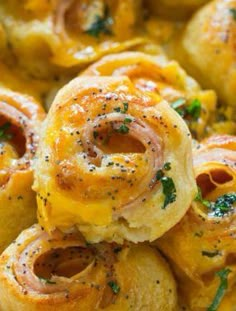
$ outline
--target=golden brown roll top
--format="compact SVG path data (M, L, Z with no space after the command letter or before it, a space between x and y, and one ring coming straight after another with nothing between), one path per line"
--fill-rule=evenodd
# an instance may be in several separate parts
M207 90L203 91L195 80L188 76L184 70L179 66L177 62L167 60L164 55L153 56L139 52L124 52L119 54L109 55L104 57L86 69L81 76L128 76L131 80L137 89L150 93L154 93L159 95L166 100L167 100L171 107L177 111L185 120L195 138L199 138L206 134L216 105L216 96L213 90Z
M126 243L122 246L104 243L89 245L79 236L72 233L64 235L58 234L54 237L47 235L37 224L22 232L15 242L2 255L0 259L0 306L2 311L18 310L30 311L65 310L71 311L76 310L86 311L93 310L143 310L147 308L151 311L157 310L170 311L177 309L177 302L175 282L168 266L159 254L149 246L140 244L136 245Z
M41 0L32 0L22 1L10 0L0 4L0 18L3 30L6 40L0 52L1 56L9 63L18 65L25 70L30 73L33 78L48 78L52 75L61 72L60 68L68 68L90 62L108 53L122 51L143 41L138 35L138 31L141 19L141 1L128 0L117 0L119 1L103 0L82 1L74 0L53 0L49 1Z
M170 108L168 104L155 95L151 97L137 90L128 78L86 77L73 80L59 92L50 110L43 128L35 170L35 181L34 188L37 192L37 197L39 210L38 215L39 222L48 231L52 231L57 227L64 230L76 225L89 241L123 241L123 239L134 241L152 240L161 235L176 223L184 214L196 192L196 188L192 168L190 133L181 118Z
M180 287L192 310L204 310L217 300L220 302L224 295L231 290L235 280L236 269L235 260L235 254L236 244L235 235L236 233L235 228L236 220L235 216L236 198L236 137L224 135L225 136L214 136L200 144L194 152L194 165L197 183L199 187L199 192L190 209L181 221L172 229L156 242L161 249L172 261L180 280ZM219 294L219 287L221 283L225 284Z
M24 229L36 221L36 203L35 194L31 188L33 182L32 161L35 154L38 141L38 132L40 124L44 116L44 112L40 106L30 98L21 95L4 89L0 89L0 252Z
M235 64L236 58L235 54L236 34L236 0L217 0L211 2L194 15L192 19L187 26L182 39L183 54L180 57L184 66L193 73L196 78L203 84L216 90L222 102L235 107L236 71Z

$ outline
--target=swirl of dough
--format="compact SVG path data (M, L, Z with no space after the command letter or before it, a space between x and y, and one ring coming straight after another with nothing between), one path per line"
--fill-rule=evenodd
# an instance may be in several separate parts
M219 0L215 1L212 1L206 6L201 9L189 22L183 35L181 46L182 46L179 58L182 64L205 86L215 89L220 98L223 103L236 107L235 97L236 81L236 70L235 66L236 58L235 48L236 42L236 19L235 15L236 5L236 0Z
M42 131L40 145L35 167L35 180L34 189L36 190L39 210L38 214L39 222L48 231L53 231L56 227L63 231L76 225L89 241L97 242L103 240L121 242L125 239L132 241L154 240L174 225L185 213L196 193L196 187L192 168L191 145L190 134L185 124L176 112L172 110L166 102L154 94L150 96L136 89L127 77L82 77L73 80L59 91L49 112Z
M6 37L5 48L2 48L0 52L7 61L13 62L17 60L17 64L22 68L27 70L33 77L42 78L48 78L61 72L60 68L70 68L74 66L92 62L105 54L122 51L138 44L144 41L138 34L141 11L141 0L120 0L116 1L104 0L52 0L48 1L44 0L28 0L22 1L10 0L0 4L0 17Z
M22 230L35 223L36 213L36 203L35 194L31 188L33 181L33 174L31 166L38 142L38 132L40 123L44 117L44 113L42 109L33 99L5 89L0 89L0 253Z
M127 243L122 246L104 243L88 245L81 236L71 233L63 235L59 233L52 237L47 234L37 224L22 232L15 242L6 249L0 258L0 306L2 311L16 310L21 311L36 311L66 310L71 311L79 310L83 311L104 310L128 310L132 308L136 310L143 310L147 308L151 311L160 310L171 311L177 309L177 298L175 281L167 264L156 250L145 244L136 245Z
M190 209L181 221L166 234L157 241L159 248L170 258L181 281L180 283L184 295L190 303L191 310L197 310L208 307L213 299L220 279L214 274L218 271L224 269L230 269L228 280L230 290L235 282L236 268L235 254L236 240L235 241L236 233L235 227L236 221L235 213L236 201L236 137L224 135L222 136L213 136L198 146L194 153L194 165L197 183L201 190L201 195L199 195L192 204Z
M148 92L153 92L161 96L170 103L170 105L180 113L187 123L191 131L197 139L201 137L205 134L208 125L216 106L216 96L213 90L202 90L196 81L189 77L183 69L179 66L177 62L167 60L164 55L154 56L139 52L124 52L119 54L109 55L104 57L100 60L88 67L80 76L128 76L134 84L137 89ZM196 114L190 112L193 109L194 103L198 106L199 111L195 110Z

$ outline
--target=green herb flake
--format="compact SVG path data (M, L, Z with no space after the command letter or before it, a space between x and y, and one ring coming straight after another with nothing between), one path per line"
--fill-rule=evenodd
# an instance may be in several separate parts
M164 203L162 207L164 209L165 209L167 205L174 202L176 199L176 188L172 178L165 176L165 173L162 171L165 170L167 171L171 169L171 164L170 162L166 162L163 166L163 169L158 170L156 174L156 180L161 182L163 189L163 193L165 197Z
M202 188L198 187L198 192L195 198L195 201L198 201L205 206L209 208L211 203L210 201L206 200L203 199L201 189Z
M132 119L128 117L127 116L124 120L124 124L128 124L132 122Z
M120 107L116 107L115 106L114 111L119 112L124 114L128 111L129 105L127 102L124 102L123 105L123 109L121 109Z
M231 271L230 269L226 268L224 268L216 273L216 274L220 279L220 283L214 298L212 303L207 309L207 311L217 311L223 298L228 287L228 275Z
M4 123L1 127L0 125L0 139L8 140L12 138L12 134L10 134L6 133L7 129L8 131L11 126L11 123L9 122Z
M40 281L44 282L46 284L56 284L56 282L54 281L52 281L49 279L41 277L39 277Z
M229 11L235 21L236 21L236 8L230 8Z
M171 163L170 162L166 162L163 167L164 170L169 171L171 168Z
M214 214L214 216L219 217L221 217L233 210L233 205L236 201L236 193L228 193L230 194L225 194L219 197L218 197L216 201L211 203L211 208Z
M202 256L204 256L212 258L221 254L220 253L218 250L208 251L203 250L201 253L202 253Z
M205 206L212 212L213 216L218 217L222 217L226 214L233 210L233 204L236 203L236 195L235 191L234 193L225 194L217 198L215 202L211 202L207 200L203 200L201 190L198 186L198 193L196 197L195 196L195 201L198 201Z
M121 125L117 130L118 133L125 134L129 133L129 129L125 124L121 124Z
M91 25L90 28L85 31L88 35L98 38L99 38L100 34L110 35L112 34L111 27L112 23L113 23L112 19L109 15L109 11L107 6L105 9L104 16L100 16L98 15L96 16L94 21Z
M201 112L201 103L198 99L194 99L189 106L186 107L186 113L190 116L196 121L200 116Z
M164 178L164 174L162 170L158 170L156 174L156 180L160 181L163 176Z
M109 281L108 284L112 290L114 294L118 294L120 292L120 288L118 284L114 281Z
M171 203L173 203L176 199L176 190L175 185L172 178L165 176L163 177L162 177L160 181L161 181L163 189L163 193L165 196L164 204L162 208L164 209L165 207Z

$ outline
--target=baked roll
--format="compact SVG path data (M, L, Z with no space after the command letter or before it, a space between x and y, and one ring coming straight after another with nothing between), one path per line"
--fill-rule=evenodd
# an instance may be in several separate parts
M235 215L236 199L236 137L224 135L222 136L213 136L198 146L194 153L194 164L196 180L199 187L199 193L188 212L178 224L156 242L159 247L172 262L180 281L180 288L184 297L188 300L191 310L204 310L213 303L219 286L224 280L224 284L229 284L223 289L223 294L229 293L235 282L236 271L235 258L235 249L236 245L235 238L236 231L235 230L236 219Z
M33 181L32 162L38 142L38 132L40 123L44 117L44 113L42 109L33 99L4 89L0 89L0 186L0 252L13 241L22 230L33 224L36 218L36 199L35 194L31 188Z
M142 310L147 308L151 311L161 310L166 311L177 310L177 298L175 281L167 264L158 252L149 246L143 244L135 245L127 243L122 246L104 243L89 245L81 237L71 233L64 235L59 234L55 237L48 236L38 225L34 225L20 234L15 243L9 246L0 258L0 304L1 310L33 311L64 310L68 311L79 310L83 311L104 310Z
M117 54L109 55L104 57L100 60L88 67L82 74L82 76L120 76L124 75L129 77L137 89L147 92L153 92L159 95L169 102L169 103L185 120L195 138L200 138L205 135L216 106L216 96L214 91L210 90L202 90L196 81L186 74L186 72L179 66L177 62L168 60L161 54L157 56L153 56L139 52L124 52Z
M38 211L38 218L41 225L49 232L57 228L63 231L76 225L89 242L97 242L102 240L121 242L125 239L135 242L154 239L160 236L178 222L185 213L196 193L196 186L192 168L191 145L191 139L189 131L181 118L168 104L155 94L148 95L136 89L127 77L112 78L106 77L84 77L75 79L59 91L52 105L42 129L40 145L35 166L35 177L34 188L37 193Z
M60 73L63 67L63 74L67 68L91 62L105 54L113 52L121 51L143 42L142 38L138 37L138 31L141 13L141 1L137 0L120 0L116 1L106 0L53 0L49 1L43 0L28 0L22 1L11 0L0 3L0 17L6 37L5 48L1 49L0 53L7 62L15 63L28 72L34 78L48 78Z
M236 0L218 0L216 1L212 1L196 13L187 25L185 32L184 32L181 44L183 50L181 55L179 55L180 60L185 67L206 87L210 87L216 90L219 97L224 104L230 105L236 107L235 99L236 79L236 70L235 66L236 58L235 54L236 34L236 13Z

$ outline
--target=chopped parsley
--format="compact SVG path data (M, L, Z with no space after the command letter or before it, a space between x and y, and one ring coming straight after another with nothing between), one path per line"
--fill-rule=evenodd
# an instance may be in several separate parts
M230 8L229 11L235 21L236 21L236 8Z
M117 132L123 134L127 134L129 132L129 128L124 124L120 124L122 125L117 129Z
M216 273L216 274L220 279L220 284L215 295L214 299L212 303L207 309L207 311L217 311L219 306L220 306L221 301L223 298L228 287L228 275L231 271L230 269L226 268L224 268Z
M124 120L124 124L127 124L132 122L132 119L128 117L127 116Z
M10 134L6 133L11 126L11 123L9 122L4 123L1 127L0 125L0 139L8 140L12 138L12 134Z
M163 169L167 171L171 169L171 163L170 162L166 162L163 167Z
M41 277L39 277L40 281L42 281L46 284L56 284L56 282L54 281L52 281L49 279Z
M201 109L201 103L198 99L194 99L189 106L186 107L186 111L187 115L191 116L195 121L200 117Z
M113 23L112 19L109 15L109 11L107 6L105 9L104 16L100 16L98 15L96 16L94 21L91 25L85 32L89 35L94 37L99 38L100 34L112 35L111 26Z
M123 109L122 109L119 107L114 108L114 111L119 112L125 114L128 110L129 105L127 104L129 103L125 102L123 104Z
M176 188L172 178L165 176L165 172L163 171L167 171L171 169L171 164L172 163L168 162L163 165L163 169L162 170L158 170L156 174L156 180L160 181L162 185L163 189L163 193L165 197L164 203L162 207L164 210L166 207L166 206L172 203L176 200Z
M184 98L180 98L171 104L171 106L181 117L186 118L190 118L194 120L195 121L197 121L200 116L201 112L201 103L198 99L194 99L187 107L186 105L186 101Z
M236 193L230 193L228 194L224 194L224 195L217 198L217 199L211 208L212 208L213 211L215 216L220 217L224 216L224 214L226 214L231 211L232 211L233 207L233 205L236 201Z
M213 216L220 217L222 217L233 210L233 204L236 203L236 193L231 193L225 194L217 198L215 202L211 202L202 198L201 190L198 186L198 193L195 199L195 201L199 201L200 202L210 210L213 214Z
M198 187L198 192L195 198L195 201L197 201L204 205L205 206L209 208L210 206L210 201L206 200L203 199L201 189L202 188Z
M109 281L108 284L112 290L114 294L118 294L120 292L120 288L118 284L114 281Z

